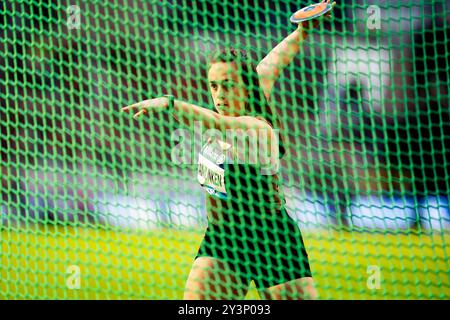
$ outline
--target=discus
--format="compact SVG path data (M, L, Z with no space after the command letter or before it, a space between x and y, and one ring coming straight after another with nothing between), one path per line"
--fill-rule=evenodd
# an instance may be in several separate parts
M323 15L330 11L333 7L329 2L322 2L320 3L312 4L301 9L296 12L290 17L290 21L293 23L299 23L305 21L311 20Z

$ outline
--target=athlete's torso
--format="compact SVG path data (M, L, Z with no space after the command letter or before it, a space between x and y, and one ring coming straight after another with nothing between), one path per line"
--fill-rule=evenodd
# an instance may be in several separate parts
M282 209L285 203L284 197L280 189L279 184L278 174L264 174L259 165L240 163L236 159L234 151L232 146L216 138L211 138L205 144L199 153L197 179L200 184L207 192L207 202L208 218L221 219L232 214L243 214L248 215L255 214L259 215L278 211Z

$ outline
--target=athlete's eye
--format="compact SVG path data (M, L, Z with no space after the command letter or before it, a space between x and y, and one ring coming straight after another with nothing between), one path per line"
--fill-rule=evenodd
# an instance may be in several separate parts
M210 86L212 90L215 90L213 91L217 90L217 84L211 84Z
M223 85L225 89L229 89L234 87L234 82L225 82Z

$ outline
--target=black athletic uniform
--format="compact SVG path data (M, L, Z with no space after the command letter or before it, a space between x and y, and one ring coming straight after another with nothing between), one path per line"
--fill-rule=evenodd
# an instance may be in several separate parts
M307 254L304 245L301 233L296 222L290 217L285 209L285 199L280 188L277 174L271 175L262 174L261 167L256 165L233 163L230 146L215 138L211 138L203 147L199 155L198 168L198 180L207 193L207 205L208 227L196 257L205 256L213 257L228 263L247 285L253 279L258 289L263 289L302 277L312 277Z

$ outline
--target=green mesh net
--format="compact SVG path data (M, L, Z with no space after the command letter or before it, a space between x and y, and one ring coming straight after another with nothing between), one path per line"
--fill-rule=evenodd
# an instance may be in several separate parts
M304 1L137 1L129 0L76 2L70 1L18 1L1 2L0 106L1 180L0 225L0 298L5 299L182 299L189 273L211 224L209 199L218 199L199 184L199 154L206 143L202 138L205 127L183 125L167 111L152 113L135 119L121 107L166 94L209 110L215 110L208 78L210 54L220 48L244 49L256 64L297 27L288 21L292 13L309 4ZM204 256L221 255L223 261L243 267L208 270L217 278L211 286L196 288L207 297L232 292L233 284L226 275L245 277L246 300L265 298L258 289L280 283L280 273L286 281L307 275L304 255L282 244L290 243L307 251L310 270L320 299L450 299L448 251L450 176L450 114L449 95L450 65L448 1L376 1L355 0L337 3L331 19L318 25L300 45L300 50L279 76L271 92L270 104L278 119L278 128L286 151L281 160L276 185L286 203L266 215L276 189L265 188L257 173L244 166L226 181L231 201L227 225L221 224L209 239ZM253 278L241 270L254 267ZM300 229L303 243L298 245Z

